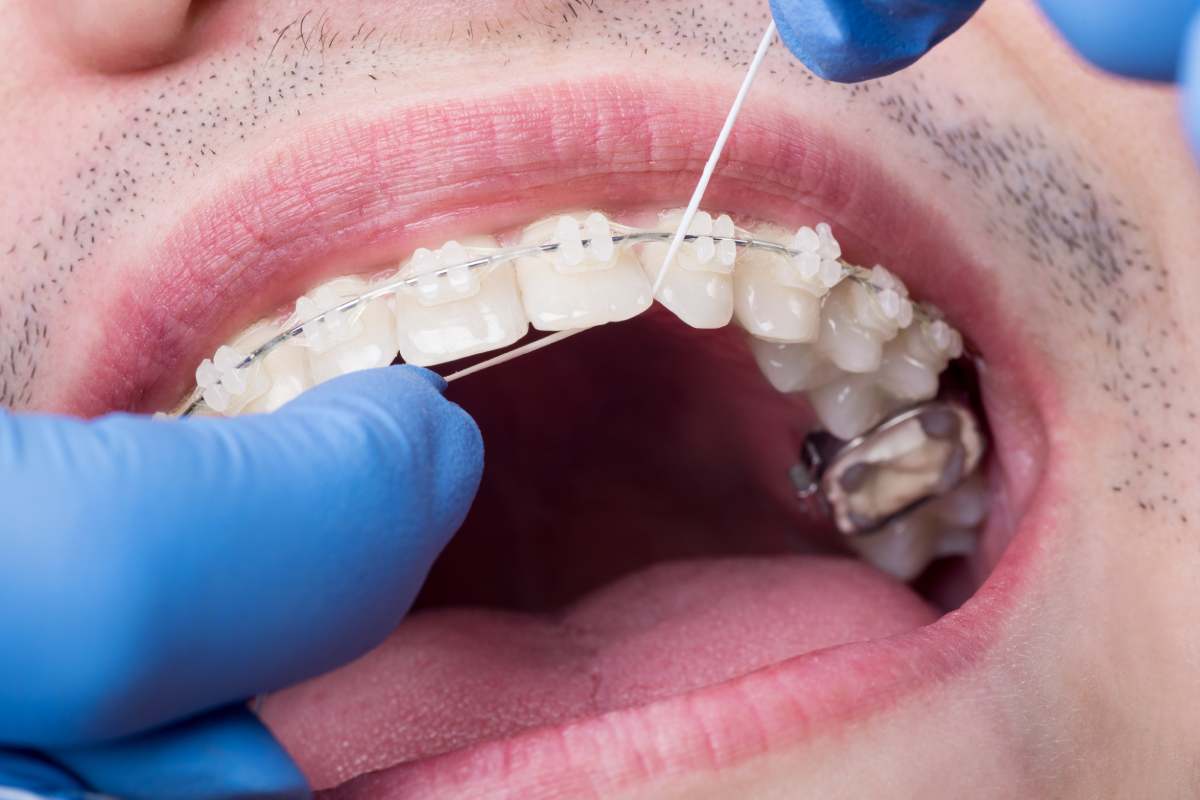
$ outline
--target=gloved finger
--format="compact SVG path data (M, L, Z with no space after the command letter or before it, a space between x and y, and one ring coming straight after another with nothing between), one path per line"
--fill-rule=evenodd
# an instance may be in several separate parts
M29 800L36 798L61 798L73 800L87 796L87 789L83 783L58 765L35 753L26 751L0 750L0 800L18 799ZM7 796L5 790L13 791Z
M94 790L127 800L208 800L264 798L297 799L312 796L306 780L284 750L252 713L240 706L219 711L193 721L97 747L51 753L54 759L72 770Z
M1188 27L1180 76L1182 96L1182 109L1193 152L1200 159L1200 11L1197 11Z
M856 82L887 75L909 66L962 25L977 11L983 0L770 0L770 5L781 39L793 54L819 77L838 82Z
M161 422L121 414L90 422L55 417L0 415L0 460L6 480L0 485L0 609L0 741L40 745L62 745L124 735L322 673L362 653L383 639L405 613L438 552L461 523L478 484L483 459L479 431L467 414L441 396L442 379L418 368L394 367L354 374L320 386L271 415Z
M1200 0L1054 0L1039 0L1043 9L1069 42L1082 56L1103 69L1130 77L1166 81L1176 81L1188 23L1200 6Z

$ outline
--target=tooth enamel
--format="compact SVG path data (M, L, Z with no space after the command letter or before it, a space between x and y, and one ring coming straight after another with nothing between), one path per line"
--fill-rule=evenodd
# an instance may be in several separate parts
M874 376L869 375L842 373L832 380L808 391L809 400L821 424L836 437L847 440L857 437L879 422L886 411L885 400L875 383Z
M656 299L687 324L696 328L708 329L724 327L732 318L734 305L732 272L738 257L735 244L729 240L715 241L712 235L733 236L735 231L732 219L722 214L715 222L708 212L698 211L687 232L700 238L682 244L671 269L662 280ZM656 281L669 249L669 242L650 242L641 247L638 256L648 280ZM658 230L674 233L683 215L682 209L660 214Z
M763 374L776 390L784 393L807 391L830 381L843 374L810 345L779 343L750 337L750 347Z
M854 281L847 281L836 286L825 299L817 347L842 370L855 373L869 373L878 369L881 362L884 341L896 335L896 326L887 326L887 322L877 310L872 290Z
M525 245L553 242L559 245L558 251L522 257L516 260L516 275L525 311L531 324L537 329L551 331L588 327L629 319L647 309L651 302L650 285L634 254L627 248L609 248L602 243L586 248L582 245L583 236L578 217L582 215L589 230L599 229L599 223L590 214L565 216L539 222L526 229L520 241Z
M275 347L256 362L260 366L262 379L265 383L264 391L257 396L250 399L237 411L226 410L226 413L265 413L273 411L314 385L308 363L308 354L306 348L294 339L289 339ZM274 337L279 330L279 325L265 322L251 327L233 343L232 347L241 352L250 353Z
M942 349L935 344L930 325L919 324L908 327L886 346L879 371L879 382L881 387L894 397L912 402L930 399L937 394L940 373L945 369L950 359L957 357L960 353ZM939 331L940 338L949 343L950 336Z
M739 324L754 336L776 342L801 343L816 341L820 330L821 298L826 289L817 281L806 280L798 274L799 266L784 255L760 250L751 250L740 253L734 277L734 300L735 316ZM794 238L783 229L773 226L763 226L750 232L754 238L784 243Z
M399 353L405 362L421 366L431 366L507 346L521 339L528 331L528 320L523 309L512 264L505 263L469 270L462 264L472 257L471 252L459 242L450 242L435 253L427 250L418 261L417 253L400 271L400 275L449 268L445 278L425 278L416 291L402 289L395 295L394 304ZM465 242L472 250L493 249L499 245L492 237L473 237ZM425 288L426 283L434 286L430 291Z
M308 348L308 365L315 385L338 376L359 370L388 365L395 359L397 348L394 318L385 299L380 298L364 303L350 310L329 312L323 320L305 327L303 338ZM296 302L296 316L302 321L333 308L367 291L369 287L365 279L343 276L318 287Z
M977 475L968 479L951 492L926 504L891 522L878 532L848 539L850 545L866 562L904 582L914 580L937 558L969 554L975 550L977 536L973 529L983 521L987 509L986 490L982 479Z

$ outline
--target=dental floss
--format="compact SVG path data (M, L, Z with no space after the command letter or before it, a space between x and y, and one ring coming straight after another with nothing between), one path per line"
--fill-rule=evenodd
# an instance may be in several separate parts
M775 21L771 20L758 46L747 73L732 105L712 151L669 247L652 289L652 296L657 294L676 257L699 206L752 84L776 33Z
M772 20L764 33L707 162L669 247L652 288L651 296L656 296L680 249L699 206L749 91L776 33L776 23ZM446 376L445 380L449 383L544 348L589 329L579 328L559 331L538 340L508 351Z

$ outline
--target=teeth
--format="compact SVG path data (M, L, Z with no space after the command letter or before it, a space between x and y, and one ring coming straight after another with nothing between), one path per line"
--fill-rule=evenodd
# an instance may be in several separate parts
M269 389L267 378L262 373L261 364L253 363L243 368L238 368L252 348L244 349L239 341L233 345L219 347L212 359L205 359L196 370L195 379L204 402L215 411L225 414L238 414L253 400Z
M809 391L809 399L815 413L823 426L836 437L847 440L857 437L878 423L889 409L884 396L876 384L874 376L849 373L843 373L834 379Z
M301 339L308 349L308 364L315 385L353 371L388 365L393 361L398 350L394 318L385 299L379 298L347 311L329 313L324 320L306 326ZM296 317L300 320L309 319L367 291L369 287L364 279L352 277L342 277L318 287L296 302Z
M855 281L847 281L835 287L825 301L817 347L830 359L845 372L862 373L873 372L880 368L884 342L896 335L897 326L889 322L879 310L872 290Z
M851 547L865 560L877 568L905 582L915 579L937 558L970 554L974 550L977 536L974 529L983 522L987 511L987 493L983 478L976 473L949 493L933 500L889 524L877 533L848 539Z
M308 362L308 351L293 338L276 346L259 362L267 384L265 392L245 404L240 413L265 413L274 411L314 385ZM237 349L251 352L272 338L279 330L279 326L271 323L259 323L244 333L233 345Z
M880 387L898 399L914 402L930 399L937 394L940 374L951 360L962 355L962 342L958 333L939 319L929 323L922 323L908 327L886 346L879 372Z
M520 242L525 245L552 242L559 244L558 251L519 258L516 262L516 275L528 320L536 329L551 331L588 327L629 319L647 309L651 302L650 285L635 255L627 248L614 248L609 223L600 213L593 212L544 220L526 229ZM591 243L583 246L585 230Z
M815 271L806 272L811 264L779 254L758 250L741 253L734 279L735 315L739 324L756 337L777 342L803 343L816 341L820 329L821 297L829 290L822 278L822 266L818 255ZM753 237L782 244L792 244L807 231L816 242L817 233L805 228L793 238L783 228L764 226L751 231ZM824 277L834 283L841 278L841 266L835 263L837 280L832 269L825 271ZM806 236L804 246L808 245Z
M399 274L418 273L450 267L447 277L424 277L415 289L406 287L395 295L396 325L399 352L405 362L422 366L431 366L510 345L523 337L528 329L528 320L523 309L512 263L502 263L483 270L461 267L472 256L459 242L449 242L438 251L418 251ZM492 237L473 237L465 242L471 248L495 248L499 245Z
M733 316L733 269L738 256L736 245L728 239L714 241L713 236L732 237L736 232L732 219L725 214L714 220L707 212L699 211L693 219L687 233L700 237L695 240L684 242L671 269L663 279L656 298L689 326L707 329L725 327ZM642 267L651 285L656 280L669 250L669 242L653 242L642 246L639 256ZM683 216L683 210L676 210L660 215L658 229L674 233Z
M750 342L751 349L763 374L776 390L784 393L807 391L829 382L840 375L840 371L810 345L771 342L751 337Z

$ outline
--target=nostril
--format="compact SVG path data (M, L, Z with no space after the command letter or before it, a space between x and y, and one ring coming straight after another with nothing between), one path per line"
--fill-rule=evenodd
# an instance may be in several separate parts
M187 0L52 0L41 14L48 33L59 43L68 58L77 64L110 73L128 72L157 66L172 60L181 52L183 39L196 4Z

